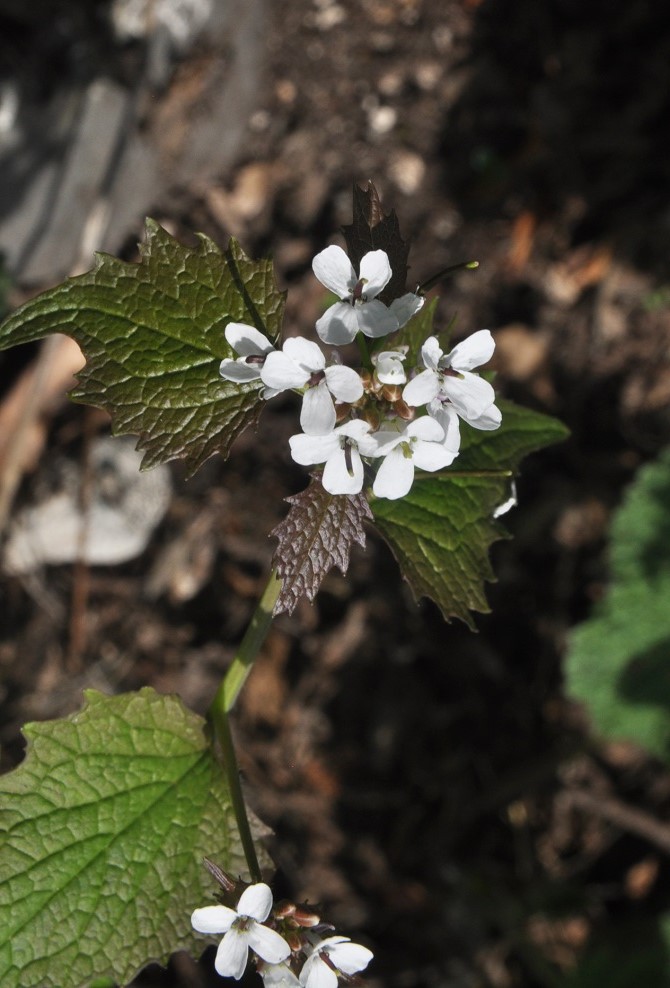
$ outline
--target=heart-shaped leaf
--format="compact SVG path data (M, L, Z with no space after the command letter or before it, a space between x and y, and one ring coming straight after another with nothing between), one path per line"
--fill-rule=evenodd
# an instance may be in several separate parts
M28 750L21 766L0 779L0 984L5 988L84 988L93 979L108 976L124 984L145 964L154 960L164 962L175 949L201 950L203 941L192 934L189 914L212 897L212 883L202 864L204 854L235 875L246 870L224 775L204 732L204 721L182 705L180 699L148 690L108 698L90 690L84 709L64 719L27 725Z

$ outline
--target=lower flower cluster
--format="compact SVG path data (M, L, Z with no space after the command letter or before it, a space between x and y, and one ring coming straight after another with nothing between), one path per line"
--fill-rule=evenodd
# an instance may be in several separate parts
M481 329L444 354L436 336L429 336L421 346L419 366L406 371L407 346L400 346L372 354L369 367L358 371L342 365L336 352L329 365L319 345L303 338L289 338L278 351L256 328L240 323L229 323L225 331L226 339L238 356L221 361L220 373L224 379L240 383L260 379L264 385L263 398L270 398L289 388L303 394L300 421L302 432L290 438L291 456L301 466L323 465L322 485L331 494L359 494L366 482L366 467L373 476L372 491L377 498L399 499L409 493L416 469L433 472L449 466L460 453L460 419L477 429L494 430L502 423L491 384L474 371L491 359L495 345L490 331ZM421 296L408 293L387 306L376 298L391 278L391 266L384 250L369 252L361 261L359 278L341 247L328 247L313 260L315 275L340 298L316 324L317 333L325 343L349 343L359 334L376 339L401 329L425 302Z
M321 923L317 915L292 903L281 903L274 909L271 889L264 882L246 886L234 908L221 904L196 909L191 917L192 926L199 932L209 934L224 934L217 950L214 967L221 976L241 979L246 969L250 952L266 988L337 988L340 976L349 977L365 969L374 955L369 949L342 936L322 936L330 928Z

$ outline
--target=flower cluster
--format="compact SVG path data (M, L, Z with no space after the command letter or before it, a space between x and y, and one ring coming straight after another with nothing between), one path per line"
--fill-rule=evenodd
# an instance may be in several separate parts
M420 366L409 370L406 366L408 347L400 345L371 354L369 366L357 371L342 364L336 351L329 362L317 343L301 338L288 338L279 351L255 328L239 323L229 323L224 335L239 358L223 360L219 370L224 379L240 383L260 379L264 385L263 397L267 399L289 389L303 394L300 422L302 432L289 438L292 458L301 465L323 465L322 484L330 494L357 494L364 488L366 469L378 464L372 484L374 496L396 500L410 492L416 468L432 472L448 467L458 455L460 447L460 418L478 430L494 430L502 423L491 384L473 370L490 360L495 345L489 330L478 331L444 354L435 335L427 338L420 349ZM339 346L366 337L374 341L399 331L425 302L422 296L409 292L387 305L378 299L393 275L388 256L382 249L364 254L358 275L342 248L330 245L313 259L313 270L318 279L339 298L316 323L316 333L324 343Z
M251 950L266 988L337 988L340 975L349 977L366 968L373 955L370 950L342 936L321 936L322 932L330 928L323 925L317 915L292 903L279 904L274 910L272 892L267 884L259 883L245 887L234 909L222 904L195 909L191 919L193 929L206 934L224 934L217 950L214 967L221 976L242 979Z

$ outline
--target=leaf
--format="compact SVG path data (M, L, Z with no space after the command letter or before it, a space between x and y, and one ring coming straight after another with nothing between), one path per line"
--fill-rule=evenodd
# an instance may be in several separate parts
M397 501L379 499L372 502L375 525L389 544L416 598L426 596L435 601L447 621L455 616L474 628L470 611L489 612L483 583L494 579L488 554L491 543L507 536L505 528L493 519L493 512L508 496L511 477L525 455L566 437L568 431L557 420L501 400L502 424L498 431L484 432L462 424L461 453L451 468L438 474L418 474L410 493Z
M587 705L597 731L604 736L629 738L664 759L670 758L670 558L670 448L654 462L641 469L612 520L610 550L611 584L605 598L595 607L592 617L575 630L571 638L566 669L568 692Z
M235 356L223 333L229 321L250 323L274 341L280 333L284 296L275 286L271 261L252 262L232 239L224 253L204 235L194 249L182 246L153 220L148 220L139 264L123 262L104 254L97 255L94 270L69 280L25 303L0 326L0 349L60 332L75 338L87 360L72 398L110 411L115 434L139 434L138 448L145 450L143 469L174 458L184 458L191 474L213 453L227 454L236 436L259 417L261 381L240 385L222 380L218 372L221 358Z
M212 882L202 863L203 854L213 857L232 873L246 870L227 787L204 731L204 721L184 707L179 699L146 689L112 698L87 690L84 709L62 720L27 725L28 750L22 765L0 779L0 982L4 988L78 988L106 976L124 984L148 961L164 961L177 949L201 950L204 942L190 930L190 912L212 897Z
M369 182L365 191L355 184L353 191L353 223L342 228L350 260L354 267L358 272L361 259L367 252L379 249L384 250L388 256L392 272L392 277L384 291L377 296L383 303L388 304L405 293L408 274L408 264L409 246L401 237L399 225L395 210L384 215L377 191L373 183Z
M324 578L331 568L336 565L344 575L347 571L352 543L356 542L364 549L366 542L363 521L373 518L365 495L330 495L322 486L319 478L313 477L307 489L286 499L291 506L288 515L270 534L278 539L279 543L274 553L273 564L283 584L273 613L292 613L301 597L305 596L312 602Z

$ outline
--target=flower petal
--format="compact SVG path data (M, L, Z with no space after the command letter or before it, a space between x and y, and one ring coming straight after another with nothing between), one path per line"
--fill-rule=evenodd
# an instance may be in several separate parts
M260 923L253 923L248 930L248 940L251 947L263 960L273 964L279 963L287 959L291 953L291 948L279 933Z
M317 951L310 956L305 962L300 973L299 979L300 983L305 988L337 988L338 982L338 978L336 974L322 959Z
M284 354L297 364L309 375L313 373L324 369L326 364L325 357L319 346L314 342L303 337L292 337L285 341L282 348Z
M237 912L239 916L245 916L250 917L262 923L268 916L272 907L273 899L272 891L268 885L261 882L247 887L242 894L237 905Z
M364 470L359 451L352 445L349 449L349 464L347 463L346 450L339 448L333 452L326 462L322 478L322 485L327 492L334 495L359 493L362 489L364 477ZM350 463L352 473L349 473L348 467Z
M410 292L392 301L390 305L390 310L397 317L399 328L402 328L423 306L425 302L425 298Z
M459 414L467 421L478 419L495 402L495 392L490 383L477 375L464 370L459 377L444 377L441 390L451 401Z
M424 416L412 421L406 427L406 434L416 439L431 442L441 442L444 438L444 431L439 423L433 418L429 416Z
M398 320L388 307L376 299L367 302L356 305L353 310L356 314L358 325L358 329L370 338L380 338L398 330Z
M313 436L300 433L290 437L289 443L293 460L301 465L310 465L324 463L339 446L340 442L337 434L333 432L329 435Z
M370 454L366 453L363 455L384 456L393 448L406 439L406 435L404 431L380 430L370 437L376 448L374 453Z
M218 934L227 932L230 928L233 922L237 917L237 913L228 907L221 905L209 906L197 909L192 913L191 920L191 924L196 931L206 934Z
M458 344L450 353L447 358L449 366L457 370L471 370L489 361L493 354L495 347L495 342L489 330L479 330Z
M386 286L390 280L392 272L388 256L384 250L375 250L365 254L361 260L359 278L365 282L363 292L368 301L375 298Z
M347 942L338 944L328 949L328 953L337 968L349 976L365 969L372 959L374 955L372 951L365 947L359 944Z
M359 328L357 315L354 307L346 302L341 302L333 304L316 323L316 329L319 336L323 341L332 345L345 345L352 342Z
M340 365L333 365L325 369L326 383L328 388L333 395L341 401L354 402L361 398L363 394L363 385L359 374L351 368Z
M215 959L215 968L218 974L224 977L231 977L238 980L243 976L246 967L248 956L248 933L233 926L224 937L219 945Z
M396 446L385 457L378 471L373 487L374 496L395 500L405 496L411 488L414 477L414 464L412 458L405 455L403 446Z
M227 341L239 356L244 357L251 355L258 355L271 352L274 348L272 344L264 335L252 326L242 323L230 322L225 329L225 337Z
M413 445L413 459L416 467L425 471L432 472L442 469L451 464L457 455L445 447L441 442L435 441L431 441L417 440Z
M336 410L325 380L316 386L308 388L303 397L300 418L300 424L304 433L313 436L323 436L332 432L336 423Z
M287 355L279 350L268 354L260 374L263 383L272 388L279 390L283 390L303 387L309 379L309 374Z
M405 386L402 393L402 397L405 402L413 407L418 407L431 401L436 397L440 390L440 379L435 371L431 369L426 369L420 373Z
M276 964L264 964L259 967L259 972L264 982L265 988L298 988L300 983L297 977L286 963L280 963Z
M475 428L482 430L489 431L497 429L501 425L502 415L499 408L493 404L476 418L472 418L468 419L469 424Z
M434 418L443 429L445 434L441 444L456 454L460 451L460 421L457 413L453 405L436 400L430 403L428 410L429 415Z
M249 364L235 359L227 358L221 361L219 371L222 379L238 383L245 383L250 381L259 379L261 375L261 366L258 364Z
M354 269L345 251L337 245L331 245L315 256L312 263L312 268L315 275L322 284L341 299L346 299L352 292L358 280Z
M352 419L339 426L335 429L336 434L347 436L353 439L358 443L369 438L370 426L367 422L361 419Z
M432 336L426 339L421 349L421 358L424 365L427 368L438 372L440 359L442 358L443 352L436 337Z

